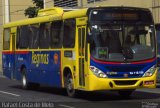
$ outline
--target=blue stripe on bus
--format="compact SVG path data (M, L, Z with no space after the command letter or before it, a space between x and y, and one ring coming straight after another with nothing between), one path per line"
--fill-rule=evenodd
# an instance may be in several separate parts
M128 74L128 78L137 78L142 77L145 72L154 65L156 65L156 60L155 60L151 62L142 63L138 64L117 64L119 65L115 64L111 64L101 63L97 62L92 59L91 58L90 64L91 66L95 66L96 67L105 73L110 78L124 78L124 74ZM115 73L116 71L116 75Z
M59 51L37 51L33 52L29 52L28 54L16 54L15 56L12 54L3 54L3 61L4 75L8 77L9 78L11 78L12 73L17 80L21 80L21 77L20 68L23 64L26 68L27 72L27 79L31 82L39 83L42 84L46 84L50 86L62 87L61 86L61 52ZM10 71L10 70L14 70L15 68L15 72ZM15 65L14 64L15 61ZM15 57L15 60L14 59Z

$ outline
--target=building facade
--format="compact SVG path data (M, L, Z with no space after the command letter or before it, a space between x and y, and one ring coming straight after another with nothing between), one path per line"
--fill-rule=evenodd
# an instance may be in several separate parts
M138 7L149 8L152 12L154 17L155 23L160 23L160 0L53 0L51 1L47 0L46 5L46 7L59 6L59 7L70 8L80 8L85 7L102 6L131 6Z
M1 55L2 47L2 31L3 19L2 6L2 0L0 0L0 11L1 9L0 14L0 72L3 72L1 71L2 69L2 53Z
M33 6L32 0L22 0L24 1L20 0L9 0L10 2L9 1L10 8L9 6L10 12L10 21L15 21L27 18L28 17L25 17L24 13L25 9L26 9L31 6Z
M160 23L160 0L153 0L152 3L152 11L155 23Z

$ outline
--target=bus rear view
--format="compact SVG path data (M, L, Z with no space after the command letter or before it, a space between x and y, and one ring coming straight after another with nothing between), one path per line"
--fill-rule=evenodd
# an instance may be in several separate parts
M90 86L89 86L91 90L103 90L107 89L112 90L118 90L120 95L125 96L129 96L135 89L140 88L156 88L156 75L157 71L156 62L156 48L154 24L153 19L151 13L148 9L137 8L123 7L111 7L103 8L92 8L88 10L89 21L88 35L87 39L90 45L90 73L94 73L90 75L89 82Z

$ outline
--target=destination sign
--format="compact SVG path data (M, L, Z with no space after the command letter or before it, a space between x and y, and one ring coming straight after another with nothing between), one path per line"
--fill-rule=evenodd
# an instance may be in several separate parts
M138 14L134 13L105 13L104 15L105 19L109 19L120 20L124 19L125 20L138 20Z
M152 22L152 18L150 12L146 11L138 10L140 11L134 10L117 10L119 9L115 10L107 10L103 9L105 10L94 10L90 11L89 17L89 21L92 22L94 22L99 21L97 22L112 21L110 22L114 21L127 22L131 22L148 23Z

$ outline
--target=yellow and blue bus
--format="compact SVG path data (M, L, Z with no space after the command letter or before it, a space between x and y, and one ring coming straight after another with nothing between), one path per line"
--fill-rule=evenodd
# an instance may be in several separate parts
M41 84L61 88L65 88L69 96L73 97L77 94L77 90L86 91L109 90L116 90L121 96L129 96L137 88L156 88L156 76L157 72L156 59L156 43L154 22L151 13L149 9L132 7L95 7L73 10L64 10L61 8L55 7L48 9L40 10L37 17L9 23L4 25L3 40L3 72L5 76L11 79L21 80L23 89L27 89L35 84Z

